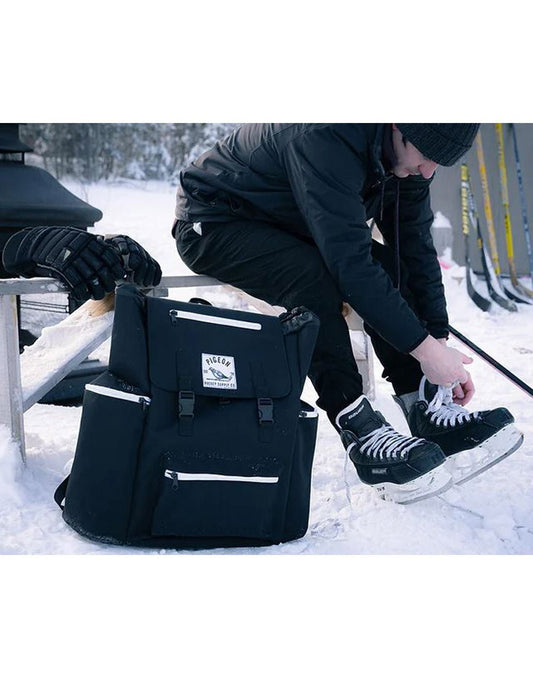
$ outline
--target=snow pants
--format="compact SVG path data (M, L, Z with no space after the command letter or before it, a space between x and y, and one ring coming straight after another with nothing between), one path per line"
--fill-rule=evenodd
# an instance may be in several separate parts
M320 328L309 372L310 379L319 397L317 405L326 411L332 424L338 413L363 393L362 379L353 356L348 328L342 313L343 297L337 285L331 276L313 240L305 235L287 231L271 223L254 221L204 222L195 230L190 222L177 221L174 232L178 251L182 259L193 272L214 277L272 305L289 308L305 306L320 318ZM392 383L395 393L399 395L417 390L422 374L418 361L408 354L400 353L364 322L364 327L371 340L377 356L384 368L383 377ZM391 248L373 241L372 255L393 279L395 262ZM402 269L400 292L413 309L414 301L407 287L408 273Z

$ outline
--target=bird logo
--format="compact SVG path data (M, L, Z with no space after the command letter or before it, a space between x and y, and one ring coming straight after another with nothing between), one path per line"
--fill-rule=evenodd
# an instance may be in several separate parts
M209 371L213 374L216 379L220 381L230 381L234 375L233 371L229 376L224 374L224 373L219 370L212 367L208 367Z
M202 353L202 364L203 386L209 388L231 390L237 390L237 383L235 361L234 356L227 356L223 355Z

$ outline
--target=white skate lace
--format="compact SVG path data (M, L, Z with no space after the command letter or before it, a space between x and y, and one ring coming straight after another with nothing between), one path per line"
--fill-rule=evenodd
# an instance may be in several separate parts
M389 425L383 425L360 439L362 443L359 452L367 455L374 459L383 460L399 459L404 460L411 449L425 441L419 438L408 437L396 431Z
M442 386L438 386L438 390L434 397L428 404L426 413L431 414L430 421L436 425L445 427L459 425L478 418L480 412L470 412L461 406L453 402L453 389ZM420 383L419 392L419 400L425 401L424 391L426 378L424 376Z

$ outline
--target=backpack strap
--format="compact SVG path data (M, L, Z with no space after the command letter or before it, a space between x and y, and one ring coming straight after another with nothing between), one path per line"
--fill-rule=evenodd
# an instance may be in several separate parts
M274 420L274 407L272 398L269 395L268 383L265 376L263 366L260 361L252 361L250 365L254 387L256 392L258 413L259 433L259 438L261 442L271 442L273 436Z
M191 436L193 433L194 409L195 401L195 395L192 389L192 380L188 377L179 377L178 407L179 427L179 434L185 436Z
M68 475L57 488L54 494L54 499L62 511L64 508L64 502L69 481L71 475Z

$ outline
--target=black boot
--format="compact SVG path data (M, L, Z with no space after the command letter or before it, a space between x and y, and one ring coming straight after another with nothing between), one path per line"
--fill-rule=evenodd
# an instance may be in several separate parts
M408 437L394 430L379 412L374 411L365 397L361 397L337 415L335 422L340 432L342 441L353 463L362 482L373 486L383 498L400 503L410 503L445 491L452 483L451 476L443 468L446 458L439 446L420 438Z
M446 465L453 477L456 484L460 484L478 475L514 452L523 443L523 435L513 424L514 418L507 408L501 407L491 410L471 412L453 402L452 389L430 384L424 376L420 384L418 400L408 413L407 418L412 435L423 437L439 445L448 459Z

